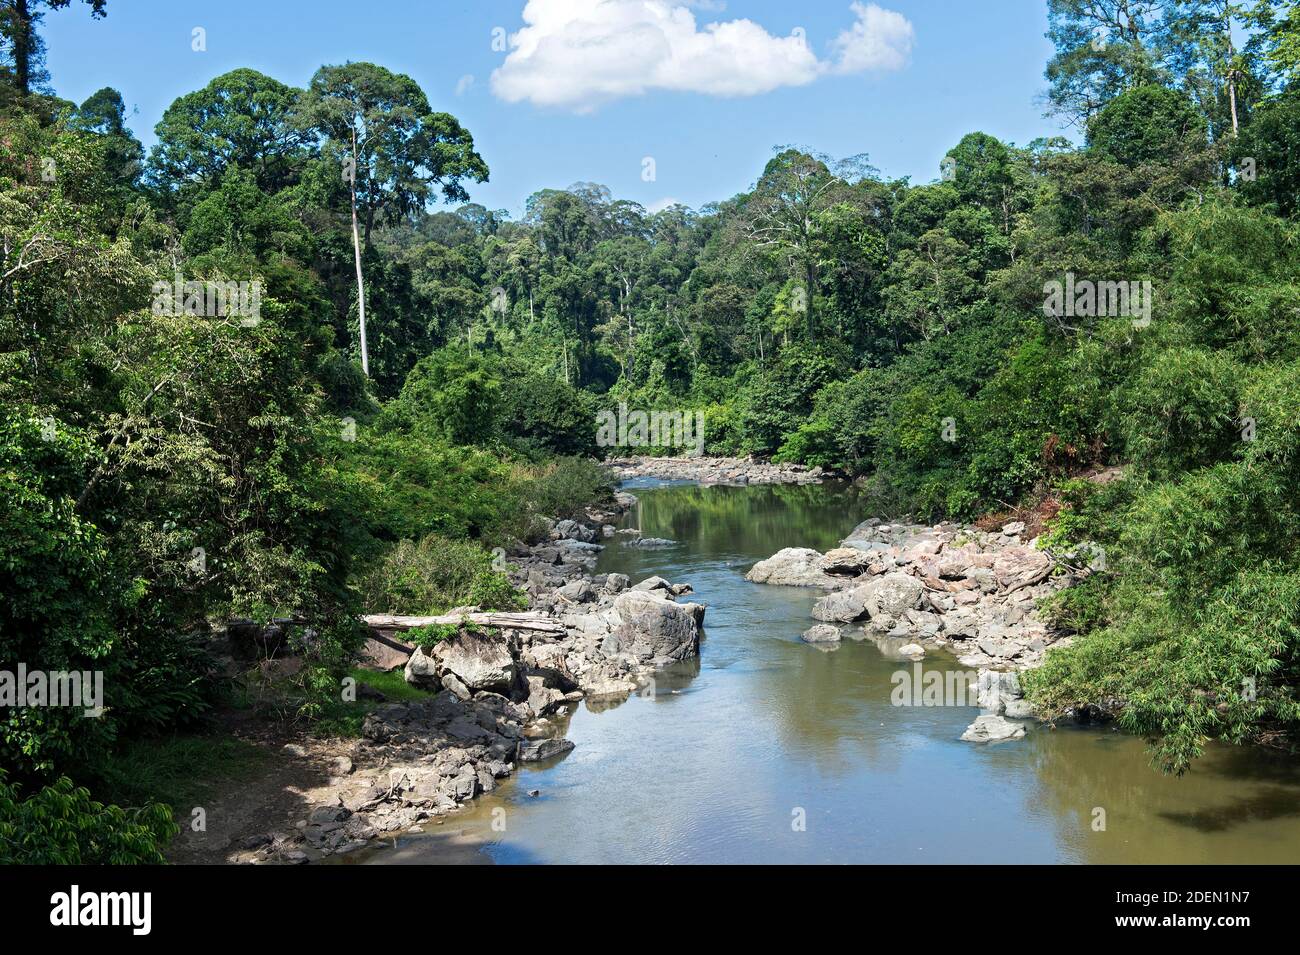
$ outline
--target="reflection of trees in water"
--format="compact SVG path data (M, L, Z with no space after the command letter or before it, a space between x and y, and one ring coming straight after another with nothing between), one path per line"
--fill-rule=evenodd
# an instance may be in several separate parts
M792 643L783 648L788 658L783 666L754 674L756 704L765 709L784 749L814 764L818 771L832 777L849 775L867 768L884 774L897 771L906 752L899 739L913 732L928 732L935 722L957 723L975 710L946 707L893 707L890 703L894 672L911 668L912 664L886 660L875 646L867 642L846 641L836 650L822 653L810 646ZM944 670L957 664L925 660L923 671Z
M1154 769L1142 740L1106 731L1043 728L1025 740L1032 747L1034 790L1026 793L1026 809L1045 808L1056 818L1063 841L1075 848L1082 863L1112 863L1293 861L1300 850L1300 765L1284 766L1263 752L1214 746L1183 778L1162 775ZM1106 832L1092 831L1093 807L1106 809ZM1245 827L1262 822L1271 823L1267 839L1261 842L1258 831L1246 832Z
M636 490L640 501L634 514L637 525L649 536L662 536L697 545L696 553L711 552L748 553L766 557L783 547L804 546L823 550L834 546L866 516L858 512L858 492L850 486L837 483L805 486L787 485L737 487L721 486L682 486Z

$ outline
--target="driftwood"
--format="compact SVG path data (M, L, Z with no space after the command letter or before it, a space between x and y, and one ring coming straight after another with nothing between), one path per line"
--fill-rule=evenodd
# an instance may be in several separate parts
M469 624L496 628L528 630L562 635L565 631L563 626L535 612L510 613L473 612L438 616L410 616L379 614L363 616L363 622L372 629L380 631L405 631L416 627Z

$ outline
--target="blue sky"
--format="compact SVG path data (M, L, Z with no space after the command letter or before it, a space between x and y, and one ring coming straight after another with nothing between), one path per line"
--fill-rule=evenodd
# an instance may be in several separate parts
M525 1L378 0L110 0L107 19L94 21L80 4L48 15L44 26L52 82L59 95L79 101L106 84L122 91L136 134L150 146L153 127L170 101L234 67L251 66L292 85L305 86L320 64L366 59L415 78L435 108L453 113L468 127L491 170L491 182L471 188L472 200L519 215L526 197L537 189L590 180L608 185L616 195L652 206L675 199L693 207L729 197L750 186L777 144L799 144L837 157L865 153L884 174L933 181L944 153L964 134L977 129L1019 144L1063 131L1041 113L1042 70L1050 54L1043 0L877 0L883 11L842 0L656 0L673 8L674 26L663 42L655 26L637 34L619 24L641 23L652 0L534 0L525 23ZM573 9L600 4L604 27L562 22ZM494 48L493 36L515 35L526 26L537 50ZM726 54L734 41L770 63L745 53L735 70ZM601 28L607 31L604 59L587 53ZM192 50L193 28L206 30L206 52ZM643 180L644 157L654 157L654 181ZM799 30L806 50L786 41ZM728 90L745 95L713 96L710 91Z

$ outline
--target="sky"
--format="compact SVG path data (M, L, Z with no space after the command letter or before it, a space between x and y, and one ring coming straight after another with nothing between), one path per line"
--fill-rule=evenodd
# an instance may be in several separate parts
M416 79L437 111L452 112L471 133L492 174L488 183L471 186L471 200L519 216L531 192L594 181L653 210L675 201L695 208L748 190L777 146L793 144L835 157L866 154L883 175L935 181L943 155L964 135L976 129L1023 146L1037 137L1064 134L1057 121L1042 116L1043 68L1051 54L1043 0L482 0L108 0L106 19L93 19L83 4L47 14L44 27L52 85L60 96L80 102L105 85L122 92L133 131L149 147L153 128L170 102L232 68L249 67L303 88L320 65L367 60Z

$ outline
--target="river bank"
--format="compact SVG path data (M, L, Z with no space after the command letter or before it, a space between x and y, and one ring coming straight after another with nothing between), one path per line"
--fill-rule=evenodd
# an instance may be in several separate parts
M278 746L278 764L263 783L218 805L214 827L183 832L171 850L175 861L300 864L346 854L447 817L478 796L490 793L521 764L559 760L574 747L563 735L567 717L580 701L593 708L617 704L652 680L656 670L697 655L706 607L677 599L691 593L691 586L653 577L634 583L622 574L592 574L595 558L605 546L660 546L671 542L642 541L638 534L616 534L614 523L637 499L621 492L607 508L589 507L580 518L549 522L539 544L514 543L507 554L510 578L527 596L537 628L462 626L458 632L428 648L405 645L390 632L373 634L366 654L385 669L401 665L408 685L428 692L427 698L382 703L365 716L359 740L295 738ZM448 616L477 611L468 607L451 611Z
M1064 567L1036 546L1037 540L1023 541L1025 522L1009 522L993 532L947 523L932 526L885 523L874 517L858 525L836 548L823 554L809 548L787 547L752 567L745 578L757 583L815 588L827 592L812 606L811 617L819 622L804 632L803 640L819 647L833 646L844 639L872 640L886 657L907 661L921 660L928 651L949 650L971 673L970 686L938 685L937 694L973 691L982 712L961 737L970 742L992 742L1022 738L1025 725L1013 721L1033 717L1033 709L1024 699L1016 672L1040 666L1050 648L1069 645L1072 638L1053 629L1039 613L1041 602L1077 582L1088 570Z
M641 478L670 481L675 480L692 481L707 485L818 484L829 476L821 467L809 467L800 464L776 463L748 458L706 457L671 457L634 456L607 460L606 465L619 481Z

